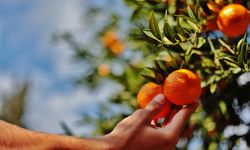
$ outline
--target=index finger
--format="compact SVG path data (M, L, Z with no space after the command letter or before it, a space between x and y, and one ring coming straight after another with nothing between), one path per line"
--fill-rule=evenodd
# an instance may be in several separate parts
M183 108L179 110L169 122L167 126L160 129L165 131L162 132L171 132L178 136L179 137L185 124L188 120L192 114L196 109L199 105L199 104L200 103L196 102L192 104L191 104L186 107Z

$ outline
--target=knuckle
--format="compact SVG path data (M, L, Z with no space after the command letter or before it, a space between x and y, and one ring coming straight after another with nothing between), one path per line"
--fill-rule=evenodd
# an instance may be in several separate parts
M150 112L148 110L144 109L139 109L135 111L132 116L138 119L139 120L145 120L145 118L147 118Z
M161 107L161 105L160 104L156 102L152 102L149 106L148 104L147 110L151 112Z
M136 110L133 114L133 116L139 116L139 117L144 115L148 112L144 109L140 109Z

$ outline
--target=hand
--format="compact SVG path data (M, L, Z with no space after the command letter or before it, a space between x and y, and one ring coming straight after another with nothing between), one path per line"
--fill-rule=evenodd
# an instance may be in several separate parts
M171 117L166 126L160 128L152 125L151 122L153 118L161 109L163 105L166 101L163 94L159 94L149 103L145 109L140 109L136 111L130 116L121 121L114 129L110 134L106 135L103 139L112 145L112 149L117 150L164 150L168 149L173 150L178 141L180 137L183 128L186 122L190 117L193 112L195 111L199 104L197 102L189 105L179 110L175 115Z

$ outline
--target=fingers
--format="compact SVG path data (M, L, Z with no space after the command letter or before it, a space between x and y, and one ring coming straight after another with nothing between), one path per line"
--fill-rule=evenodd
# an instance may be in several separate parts
M168 116L164 121L162 125L163 127L170 123L170 122L175 115L182 107L180 106L173 106L175 107L171 108L171 110Z
M179 136L180 135L185 124L188 120L192 114L196 109L199 105L199 103L197 102L194 103L189 105L188 106L181 109L180 109L168 123L167 127L161 129L168 131L168 132L170 131Z
M126 127L131 127L132 123L134 127L139 126L143 124L150 124L151 126L151 122L153 118L161 109L166 102L165 97L163 94L158 94L160 95L155 96L147 106L143 109L139 109L135 111L132 115L124 119L118 124L119 127L122 126L120 124L122 124L123 128Z
M153 118L161 109L166 102L165 96L162 94L158 94L158 95L154 97L150 103L146 106L145 111L147 111L148 112L146 118L147 122L148 120L150 123Z

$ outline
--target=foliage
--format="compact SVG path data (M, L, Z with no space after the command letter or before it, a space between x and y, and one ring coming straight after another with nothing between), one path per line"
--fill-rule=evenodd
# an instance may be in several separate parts
M134 110L138 108L136 97L138 91L142 84L148 81L152 81L161 84L167 75L174 70L182 68L186 68L192 70L198 74L202 81L203 92L200 100L202 105L199 109L192 117L184 133L181 142L177 145L178 149L186 149L191 142L196 139L201 139L202 143L202 149L222 149L223 147L227 149L237 148L240 141L244 140L250 145L249 137L250 131L240 134L234 133L226 137L224 132L227 127L232 125L237 126L242 124L249 127L249 123L242 120L240 115L245 108L249 108L249 96L250 82L242 84L239 81L239 77L250 71L250 52L247 40L247 33L234 39L228 38L218 31L209 31L205 26L206 19L213 13L207 7L207 2L212 2L218 5L225 5L229 3L241 3L247 7L250 2L228 0L218 3L218 1L194 0L123 0L133 11L130 19L127 23L131 24L129 32L124 35L128 37L120 40L124 43L127 43L122 55L117 55L111 52L107 47L103 46L96 54L90 49L78 45L69 33L60 37L70 44L75 51L77 60L83 61L89 66L87 72L83 74L81 79L77 80L79 84L84 84L95 89L103 79L118 83L124 87L123 90L114 95L110 101L105 107L110 108L112 104L120 105L130 110ZM104 134L110 132L117 122L129 114L128 113L105 115L109 110L105 110L100 109L100 115L96 118L86 115L84 117L84 123L88 122L94 124L97 129L95 133ZM104 33L110 31L119 32L119 16L112 15L109 23L98 31L95 42L97 41L101 44ZM121 70L120 74L111 69L111 73L104 77L98 74L98 66L104 62L110 64L111 67L118 63Z
M28 93L29 88L29 84L27 83L22 85L12 94L11 95L4 98L2 106L0 110L0 119L3 120L4 120L19 126L25 127L25 126L22 121L22 117L23 117L25 111L26 97Z

